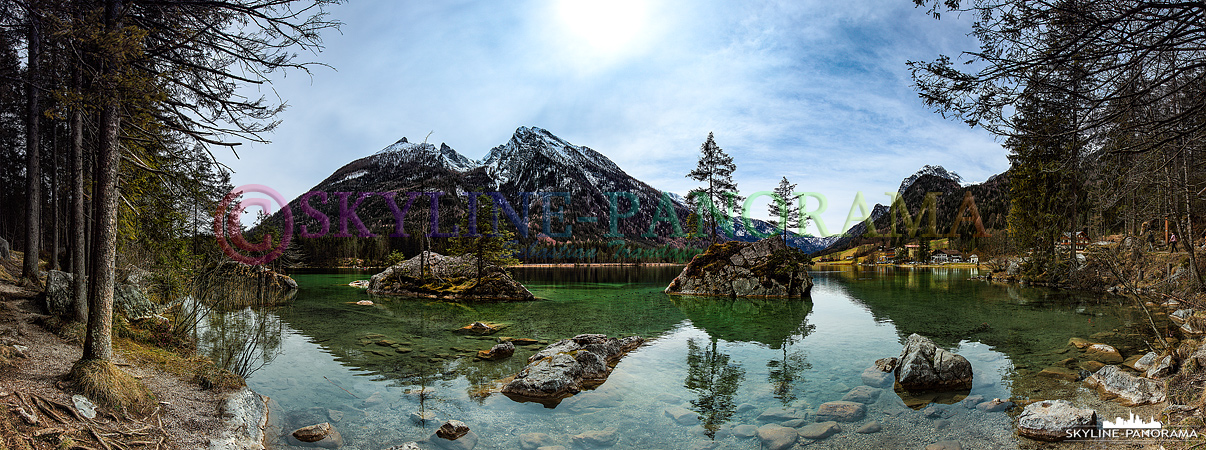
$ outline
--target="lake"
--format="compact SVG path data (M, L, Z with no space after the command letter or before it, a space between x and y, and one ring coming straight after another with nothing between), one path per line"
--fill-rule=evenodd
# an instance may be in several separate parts
M294 274L301 289L290 306L245 310L215 317L201 334L203 352L234 354L252 389L273 399L274 414L286 430L329 421L342 433L346 449L375 450L427 438L447 419L462 420L476 433L478 449L520 448L520 436L544 432L545 445L575 446L574 435L615 431L613 448L687 449L762 448L758 439L744 436L764 412L778 407L808 418L824 402L837 400L862 383L860 374L878 358L898 356L905 338L916 332L967 358L973 364L974 386L970 392L919 399L884 389L860 421L841 424L842 432L809 445L824 448L919 448L931 442L954 439L967 448L1015 448L1034 444L1015 435L1014 418L1018 412L982 412L958 402L967 394L1006 399L1067 399L1111 418L1128 410L1100 399L1080 383L1036 376L1042 369L1055 365L1075 367L1079 353L1067 345L1070 337L1090 338L1117 346L1125 356L1145 352L1153 333L1142 311L1128 298L989 283L973 279L975 269L816 268L811 299L735 299L704 297L671 297L661 292L682 267L515 268L512 273L539 298L534 302L463 304L422 299L373 297L346 284L371 273ZM542 345L518 346L515 356L497 363L475 360L473 352L490 348L502 335L551 342L584 333L646 337L649 342L622 358L605 384L570 398L552 408L536 403L521 403L491 391L501 379L517 373ZM508 325L494 336L462 336L453 331L478 320ZM854 432L874 421L882 430L866 434ZM691 417L670 417L684 409L695 412ZM433 422L416 421L421 413L435 418ZM366 298L375 302L371 307L354 304ZM291 448L281 440L273 448Z

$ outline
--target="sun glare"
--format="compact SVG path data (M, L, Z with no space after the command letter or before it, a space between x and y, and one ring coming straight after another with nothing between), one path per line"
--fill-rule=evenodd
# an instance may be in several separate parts
M645 2L641 0L559 0L557 4L558 12L565 27L569 30L571 35L576 37L598 52L609 54L619 54L631 49L631 45L646 24L646 11Z

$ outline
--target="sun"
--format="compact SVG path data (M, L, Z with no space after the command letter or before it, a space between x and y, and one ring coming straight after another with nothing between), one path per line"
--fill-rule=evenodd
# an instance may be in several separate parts
M597 52L613 55L619 54L631 49L632 45L645 26L647 11L645 1L639 0L558 0L556 6L558 14L569 34Z

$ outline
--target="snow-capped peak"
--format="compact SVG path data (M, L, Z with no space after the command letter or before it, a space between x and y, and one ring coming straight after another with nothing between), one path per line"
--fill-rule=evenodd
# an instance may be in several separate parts
M612 172L623 172L617 165L605 156L594 150L584 146L577 146L562 139L543 129L536 127L519 127L508 142L492 149L482 162L490 174L502 182L515 179L521 166L538 156L548 158L563 167L579 168L590 176L595 171Z
M963 180L959 175L940 166L925 165L914 174L903 180L897 192L903 194L916 180L925 175L932 175L947 179L961 184Z
M446 167L458 172L468 171L480 165L480 164L460 154L443 142L438 148L434 145L427 143L411 143L404 137L374 154L374 158L381 162L397 164L408 161L423 159L429 161L437 161Z

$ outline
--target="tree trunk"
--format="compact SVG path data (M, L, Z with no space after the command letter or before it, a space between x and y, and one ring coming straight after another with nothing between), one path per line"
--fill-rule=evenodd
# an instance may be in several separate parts
M118 74L115 50L109 49L102 57L102 78L105 85L102 92L103 106L100 116L95 192L96 220L93 242L93 272L89 303L89 314L82 360L110 360L112 356L111 326L114 291L118 201L118 182L120 158L119 136L120 124L119 107L120 95L115 86L115 78ZM121 6L120 0L107 0L105 4L105 29L107 33L119 33L118 17Z
M82 109L77 107L72 111L71 120L72 137L71 148L71 164L72 178L70 246L71 250L71 271L73 275L73 321L86 322L88 316L87 279L86 274L85 229L84 166L84 123ZM75 63L72 70L72 90L77 93L82 92L82 75L79 65ZM82 18L77 9L77 21Z
M58 128L56 122L52 121L51 126L52 139L51 140L51 157L52 161L50 205L52 209L52 222L50 229L52 234L51 241L51 251L49 268L55 270L61 270L59 255L61 244L60 236L61 232L60 221L61 217L60 213L59 166L60 156L58 134Z
M38 79L40 75L39 55L40 51L40 32L37 14L31 4L27 13L28 29L26 92L27 120L26 128L27 188L26 230L22 276L23 280L34 283L38 283L38 269L41 244L41 187L39 129L41 112L39 102Z
M70 270L73 274L72 296L73 313L70 320L81 323L86 323L88 316L87 252L84 179L85 170L84 145L84 124L83 109L79 104L71 112L71 170L72 176L71 197L71 228L70 232L71 264ZM71 90L77 95L83 95L83 74L81 61L73 61L71 73ZM77 0L73 13L76 27L83 24L83 10L87 0Z

